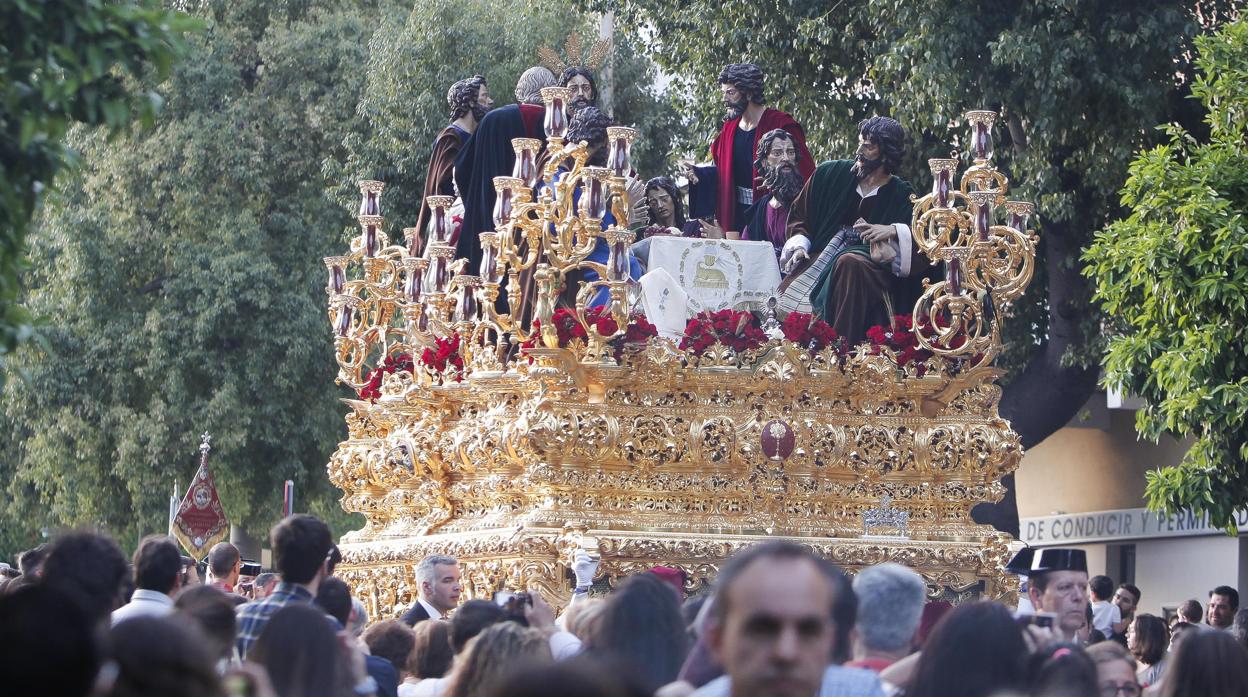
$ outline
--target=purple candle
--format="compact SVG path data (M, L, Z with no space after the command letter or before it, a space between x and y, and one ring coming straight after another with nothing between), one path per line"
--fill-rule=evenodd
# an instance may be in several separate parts
M956 256L948 260L946 268L946 282L950 293L956 295L962 295L961 280L961 259Z
M416 264L407 264L407 275L405 280L404 293L405 297L411 302L415 303L420 301L422 288L423 272Z
M346 337L349 332L353 317L353 309L350 304L343 302L339 309L336 327L336 334L341 337Z

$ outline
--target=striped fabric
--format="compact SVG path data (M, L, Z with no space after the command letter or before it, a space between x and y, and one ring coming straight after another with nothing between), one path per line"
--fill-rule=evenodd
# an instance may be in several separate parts
M837 232L814 261L797 277L791 281L779 299L778 308L783 313L797 312L812 313L813 309L810 300L811 292L830 260L850 244L860 243L858 237L849 226Z

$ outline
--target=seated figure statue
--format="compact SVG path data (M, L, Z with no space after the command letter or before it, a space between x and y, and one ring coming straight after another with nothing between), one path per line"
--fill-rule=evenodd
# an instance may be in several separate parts
M891 118L876 116L859 123L859 144L855 159L821 163L794 201L789 215L788 238L781 255L781 268L788 275L781 287L780 310L812 312L821 317L852 345L861 342L870 326L887 323L889 301L902 312L909 309L918 297L919 281L931 268L915 245L909 225L912 215L911 186L894 174L903 156L905 135L902 125Z
M645 193L649 224L643 231L646 237L659 234L682 235L692 237L701 236L701 222L696 220L686 221L685 209L680 190L669 176L659 176L648 180L645 185Z
M755 167L763 176L762 189L766 191L744 214L742 222L744 227L739 237L743 240L772 242L778 260L787 239L787 231L791 206L805 183L797 162L798 153L797 144L792 135L783 129L777 128L766 133L760 138L756 152ZM703 223L702 227L706 237L719 238L736 236L725 232L713 223Z

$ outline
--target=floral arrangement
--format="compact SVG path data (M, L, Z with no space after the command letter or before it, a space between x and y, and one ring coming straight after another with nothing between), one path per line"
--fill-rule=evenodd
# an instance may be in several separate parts
M781 330L785 339L806 348L813 353L820 351L829 346L835 346L841 352L846 350L845 342L841 341L839 336L833 328L826 322L809 313L791 312L785 318L781 326Z
M727 309L713 312L704 311L688 321L684 334L679 346L682 350L691 350L699 354L704 353L715 344L719 343L730 348L738 354L761 347L768 339L754 315L747 311L737 311Z
M626 346L631 345L644 345L651 339L658 335L657 327L648 321L644 314L638 313L632 317L629 324L626 328L625 333L620 340L621 344Z
M885 346L895 354L899 367L904 367L911 362L922 362L932 357L933 353L919 346L912 325L912 318L908 315L895 315L890 326L876 325L867 330L866 335L872 347L871 354L879 354ZM921 364L917 375L922 376L924 369Z
M369 371L366 375L365 385L357 391L360 398L374 403L381 395L380 389L385 376L391 374L402 371L412 372L414 368L412 356L406 353L387 356L381 365Z
M578 341L583 345L589 342L586 325L593 326L600 335L611 336L618 332L619 326L606 306L588 307L585 313L585 326L579 321L574 310L563 307L556 309L552 317L552 323L555 327L560 348L568 348ZM657 328L647 320L644 314L637 313L631 317L623 335L613 338L610 342L617 360L628 346L644 345L651 338L657 336ZM522 348L530 349L538 346L541 326L540 318L533 321L533 334L531 339L521 344Z
M451 377L457 382L462 381L464 369L464 363L463 358L460 354L460 338L457 334L450 337L441 337L437 338L435 347L425 348L420 357L420 364L432 372L442 376L444 381L448 376L446 372L451 371Z

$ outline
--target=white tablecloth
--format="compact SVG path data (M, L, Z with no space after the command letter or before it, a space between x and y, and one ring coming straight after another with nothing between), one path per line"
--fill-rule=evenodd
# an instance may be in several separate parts
M769 298L776 295L781 276L771 242L703 239L671 236L654 236L633 244L633 252L649 270L663 268L689 296L689 310L691 314L704 310L714 311L726 308L749 309L762 309Z

